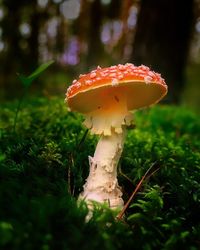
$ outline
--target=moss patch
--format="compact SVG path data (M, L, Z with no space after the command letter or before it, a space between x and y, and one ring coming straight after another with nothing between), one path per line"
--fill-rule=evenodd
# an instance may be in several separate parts
M83 119L80 115L68 112L63 100L58 98L50 99L35 99L25 102L21 111L20 111L15 133L13 133L13 125L16 107L16 103L9 103L2 106L0 113L1 120L0 128L0 249L79 249L181 249L199 249L200 220L200 122L197 115L188 110L181 107L167 106L158 106L135 113L136 129L129 129L123 154L120 163L121 174L119 174L119 181L124 193L124 197L126 201L142 176L151 165L155 164L159 170L146 181L132 203L126 214L125 221L121 222L115 220L115 215L106 208L98 207L89 222L84 221L88 211L84 204L77 206L76 199L81 190L88 173L88 155L93 155L96 142L96 138L89 135L83 140L86 130L81 124Z

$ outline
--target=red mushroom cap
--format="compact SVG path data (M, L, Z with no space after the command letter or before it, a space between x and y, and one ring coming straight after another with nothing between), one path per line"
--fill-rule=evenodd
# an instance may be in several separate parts
M114 91L115 95L117 92L122 93L126 96L127 108L128 110L132 110L148 106L158 102L160 100L166 95L167 91L167 86L164 80L161 75L152 71L147 67L143 65L139 66L135 66L130 63L126 63L128 64L122 65L113 66L106 68L102 68L98 66L97 68L89 73L84 75L80 75L78 80L74 80L72 84L68 89L66 95L66 100L68 104L71 109L83 113L87 113L98 109L106 99L110 98L111 93Z

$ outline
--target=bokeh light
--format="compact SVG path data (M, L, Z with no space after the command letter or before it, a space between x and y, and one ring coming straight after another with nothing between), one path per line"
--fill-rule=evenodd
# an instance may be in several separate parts
M67 0L63 2L60 6L60 11L65 18L70 20L74 20L75 19L79 16L80 10L80 0Z

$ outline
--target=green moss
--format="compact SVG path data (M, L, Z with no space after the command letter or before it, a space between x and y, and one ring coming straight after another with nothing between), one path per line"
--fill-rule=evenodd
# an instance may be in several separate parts
M86 222L87 208L82 204L78 206L76 200L88 174L88 156L93 154L97 138L88 134L85 140L82 140L87 131L81 124L83 119L80 115L68 112L62 99L53 98L51 99L36 99L25 102L21 111L20 111L15 133L13 131L13 125L16 108L16 103L9 103L4 105L0 112L1 121L0 130L0 249L7 249L99 249L199 249L200 221L200 122L197 115L182 107L166 106L158 106L135 113L136 129L129 129L123 154L120 163L120 167L123 174L119 174L119 181L124 193L124 199L127 200L136 185L149 167L154 163L159 170L146 180L127 212L124 222L116 221L113 213L107 209L101 207L96 210L90 221Z

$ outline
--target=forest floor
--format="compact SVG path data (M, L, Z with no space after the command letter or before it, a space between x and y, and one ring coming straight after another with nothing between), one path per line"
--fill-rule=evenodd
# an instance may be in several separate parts
M24 100L15 125L15 116L18 103L14 102L4 103L0 111L0 139L1 143L0 152L0 249L39 249L43 250L54 249L114 249L139 249L200 249L200 153L200 124L199 115L184 107L157 105L149 109L142 110L135 113L136 128L129 129L119 168L119 182L122 187L125 201L129 198L136 185L150 166L154 165L157 171L146 180L125 214L123 221L116 220L116 214L105 207L97 207L89 221L86 218L88 211L84 203L78 205L76 201L88 174L88 155L93 155L97 138L88 134L83 142L83 138L86 131L82 124L83 117L75 113L68 112L62 98L53 97L49 98L32 98Z

